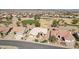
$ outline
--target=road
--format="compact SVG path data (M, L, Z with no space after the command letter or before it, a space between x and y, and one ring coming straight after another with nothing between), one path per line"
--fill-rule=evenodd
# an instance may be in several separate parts
M12 40L0 40L0 45L4 45L8 46L6 45L11 46L15 46L19 48L20 49L63 49L65 48L53 46L40 44L29 42L20 41Z

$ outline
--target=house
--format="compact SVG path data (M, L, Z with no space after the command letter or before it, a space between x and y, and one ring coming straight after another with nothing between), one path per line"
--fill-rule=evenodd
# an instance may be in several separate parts
M37 28L33 28L30 32L29 34L36 35L41 32L42 33L47 34L47 29L45 28L35 27Z
M74 47L75 43L75 39L71 32L66 30L64 30L57 28L52 28L51 31L51 36L55 36L57 38L59 38L57 39L61 42L64 42L65 43L67 47L72 48Z
M37 27L35 28L33 28L29 33L29 38L31 36L33 40L36 39L38 39L40 41L44 40L45 38L45 41L48 37L47 32L48 34L47 28L43 28Z
M0 27L0 33L3 33L4 37L5 36L7 32L8 32L10 28L4 27ZM1 37L1 36L0 35L0 37Z
M25 27L13 27L12 32L15 33L15 39L17 40L21 40L21 39L23 36L24 30L25 32Z

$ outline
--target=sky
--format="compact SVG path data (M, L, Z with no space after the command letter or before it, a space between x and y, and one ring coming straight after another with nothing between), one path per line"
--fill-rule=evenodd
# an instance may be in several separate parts
M0 0L0 9L79 9L78 6L79 8L79 1L77 0Z

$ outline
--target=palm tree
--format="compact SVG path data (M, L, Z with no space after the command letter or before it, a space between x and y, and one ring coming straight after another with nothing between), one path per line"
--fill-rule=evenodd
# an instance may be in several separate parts
M53 43L57 42L57 38L55 36L51 36L51 30L49 34L49 40L48 38L49 42Z

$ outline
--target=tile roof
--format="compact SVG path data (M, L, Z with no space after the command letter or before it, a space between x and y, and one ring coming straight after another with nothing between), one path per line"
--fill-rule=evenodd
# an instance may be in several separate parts
M0 32L6 32L11 28L4 27L0 27Z
M59 36L63 37L67 39L71 39L70 40L74 39L74 38L71 33L70 31L64 30L56 29L51 31L51 35L55 35L56 36L61 35Z
M16 32L24 32L25 28L23 27L13 27L13 30L11 31Z

